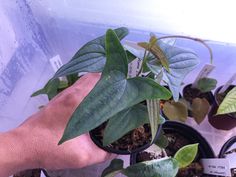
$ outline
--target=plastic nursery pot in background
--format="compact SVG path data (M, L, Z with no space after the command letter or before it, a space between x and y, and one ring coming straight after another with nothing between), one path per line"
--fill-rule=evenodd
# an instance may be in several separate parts
M148 132L149 136L150 134L149 138L144 141L140 144L140 140L137 141L139 141L139 145L134 148L135 149L130 149L130 143L134 144L132 143L134 142L130 142L130 139L140 139L137 137L142 136L139 131L138 132L134 132L138 130L137 129L131 131L115 142L107 146L103 146L102 139L101 135L100 135L103 130L105 126L104 124L90 131L90 136L93 142L100 148L108 152L123 155L128 155L134 153L136 153L142 151L146 149L152 145L151 140L151 130L149 124L145 124L143 125L145 133L146 132ZM159 125L159 127L156 133L154 140L155 141L157 140L159 135L160 135L162 125ZM114 132L115 134L115 129Z
M232 167L231 169L232 177L236 177L236 166L235 162L236 156L236 136L235 136L231 138L223 145L223 146L220 151L219 156L219 158L224 158L228 159L231 167Z
M192 103L192 100L195 98L205 98L209 103L211 106L214 102L214 97L212 92L211 91L203 93L198 89L196 88L192 88L192 84L190 84L186 85L183 89L183 96L188 102Z
M220 104L223 100L226 95L231 89L235 87L236 86L232 85L222 94L219 94L219 92L222 87L217 88L214 94L214 102L208 115L208 119L211 125L217 129L225 130L229 130L235 127L236 127L236 113L225 114L219 115L215 115L218 109Z
M173 138L176 141L172 144L171 142L165 149L166 151L168 156L171 156L173 156L175 152L172 153L172 152L168 155L168 151L172 150L177 152L180 148L188 144L190 144L199 143L198 150L198 154L196 157L195 162L197 162L202 158L215 158L214 152L213 151L211 147L206 140L201 134L191 127L185 124L179 122L173 121L166 121L162 126L162 131L163 129L165 135L168 137L168 141ZM140 151L139 153L131 154L130 160L130 164L132 165L136 163L137 163L138 155L139 157ZM205 175L205 177L211 176L213 175Z

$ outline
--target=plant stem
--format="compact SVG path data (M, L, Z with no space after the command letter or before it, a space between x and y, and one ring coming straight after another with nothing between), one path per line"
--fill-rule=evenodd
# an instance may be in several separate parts
M144 63L146 63L147 57L150 53L150 51L147 52L146 48L145 50L143 58L143 61L140 69L137 75L138 77L142 72Z
M166 36L160 37L156 40L159 40L169 38L178 38L187 39L191 40L196 41L202 44L208 49L210 56L210 62L212 65L213 61L213 54L212 50L204 40L198 38L188 37L190 36L175 35L169 35L171 36Z

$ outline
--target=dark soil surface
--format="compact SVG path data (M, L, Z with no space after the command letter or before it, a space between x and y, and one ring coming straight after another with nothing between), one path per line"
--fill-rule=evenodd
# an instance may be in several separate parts
M163 151L162 153L157 155L157 154L153 152L149 152L143 151L139 153L137 157L137 162L149 161L151 160L158 159L162 158L166 156L166 155Z
M177 175L177 177L201 177L203 172L203 168L201 164L197 162L195 162L191 164L187 167L183 169L180 169Z
M210 95L210 92L202 93L199 89L195 88L193 88L189 85L190 86L185 87L183 92L183 96L186 100L192 104L193 99L196 98L205 98L209 103L211 106L213 103L213 99Z
M16 174L12 177L40 177L41 171L40 169L36 169L34 170L27 170Z
M169 143L167 147L166 149L165 147L166 154L173 157L178 150L182 147L191 143L185 138L179 134L175 133L165 133L165 135L167 138ZM192 164L185 168L178 171L177 177L204 177L203 172L203 168L200 163L196 162L193 162ZM137 162L140 162L149 160L158 159L162 158L162 154L157 155L154 153L147 152L143 151L137 155ZM198 157L195 158L198 159Z
M149 124L145 124L145 125L139 127L131 131L115 142L107 146L110 148L117 150L126 150L131 151L136 149L142 146L151 142L151 130ZM92 129L92 133L96 136L96 138L102 145L103 138L103 134L105 129L106 123L105 123L93 130Z

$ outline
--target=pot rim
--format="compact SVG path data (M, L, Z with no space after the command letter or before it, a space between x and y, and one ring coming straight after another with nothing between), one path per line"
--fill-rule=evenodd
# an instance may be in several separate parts
M114 153L120 155L129 155L131 154L140 152L146 149L152 145L157 139L160 134L162 128L162 124L159 124L158 130L157 131L153 142L149 143L146 144L131 151L125 150L118 150L111 148L107 146L104 147L101 143L97 140L91 130L89 133L91 138L94 143L100 148L110 153Z
M219 107L220 104L219 103L216 97L216 95L223 86L224 85L220 86L215 90L214 95L214 101L217 107ZM230 117L231 118L236 119L236 117L231 114L233 113L229 113L227 114L223 114L221 115L226 115ZM235 87L235 85L230 85L230 87Z
M197 130L190 126L176 121L170 121L168 120L163 124L162 129L171 130L171 129L176 131L173 132L183 132L179 134L183 135L186 138L192 140L191 144L192 143L199 143L199 150L204 157L202 158L214 158L216 157L214 152L212 148L208 142ZM133 154L131 154L130 159L130 165L135 164L137 153ZM184 130L188 133L183 133L184 131Z
M207 91L209 92L202 92L200 93L208 95L211 100L211 106L214 102L214 96L212 91ZM185 85L182 91L183 99L184 97L184 93L186 89L190 87L191 89L192 83L189 84Z
M236 136L231 137L229 140L226 141L222 147L218 156L220 158L225 158L224 155L225 152L235 143L236 143Z

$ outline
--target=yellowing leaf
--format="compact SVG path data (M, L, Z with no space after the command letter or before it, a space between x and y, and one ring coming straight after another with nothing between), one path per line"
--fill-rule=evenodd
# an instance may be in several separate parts
M165 55L164 53L158 45L155 45L151 47L151 51L155 57L159 59L164 68L169 72L169 64L168 60Z
M150 47L154 46L157 42L157 38L155 36L151 36L149 40L149 43Z
M198 124L200 124L204 119L208 113L210 106L210 105L206 99L204 98L195 98L194 100L193 98L192 107L192 113L193 117Z
M178 162L178 164L179 168L183 168L186 167L192 163L195 158L197 154L198 148L198 143L195 144L187 145L183 147L177 151L174 157Z
M161 63L164 68L169 72L169 65L168 60L165 55L161 48L156 44L155 45L151 45L145 42L142 42L138 43L138 45L146 49L147 50L148 50L155 56L158 61L159 59Z
M163 107L163 111L166 116L171 120L179 120L183 122L185 122L187 118L188 112L187 113L187 108L185 104L180 102L174 102L168 103L170 102L165 102L164 106Z

